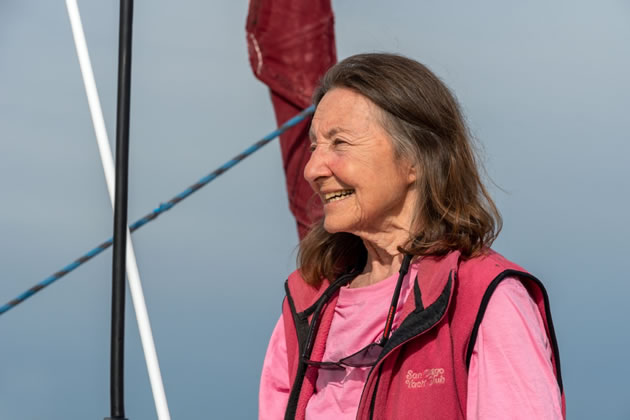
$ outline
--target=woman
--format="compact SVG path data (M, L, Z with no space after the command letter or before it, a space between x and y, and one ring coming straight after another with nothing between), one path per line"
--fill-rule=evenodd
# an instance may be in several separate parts
M546 293L539 280L489 248L501 227L501 217L481 181L467 130L455 99L443 83L424 66L408 58L389 54L360 54L342 61L327 72L314 96L315 110L310 133L312 154L303 174L324 204L324 218L315 225L299 246L299 269L287 279L283 314L272 334L260 383L260 419L507 419L556 419L564 417L564 402L558 354Z

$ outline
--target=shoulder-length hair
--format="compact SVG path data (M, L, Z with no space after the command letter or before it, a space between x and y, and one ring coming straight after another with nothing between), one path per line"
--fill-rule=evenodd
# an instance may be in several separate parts
M327 92L335 88L351 89L367 98L380 109L381 123L390 136L394 147L396 159L408 159L419 171L416 183L419 198L408 241L399 248L400 252L416 255L443 255L453 250L459 250L465 258L478 255L488 248L497 236L502 226L501 217L482 181L469 133L456 100L452 93L427 67L411 59L396 54L371 53L351 56L332 67L324 76L314 94L313 101L316 107ZM361 269L365 263L367 252L360 238L349 233L327 233L321 220L314 224L299 246L298 263L302 276L307 283L318 286L325 277L331 280L352 269Z

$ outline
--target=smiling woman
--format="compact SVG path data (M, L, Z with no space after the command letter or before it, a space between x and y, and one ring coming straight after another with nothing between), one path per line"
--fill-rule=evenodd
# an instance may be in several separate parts
M355 231L334 229L335 217L327 217L314 226L300 246L300 267L306 281L315 285L323 278L335 278L356 262L357 253L329 251L363 248L363 236L357 229L382 237L384 232L394 230L403 236L389 242L408 248L412 255L443 255L457 248L465 256L477 255L494 241L501 227L501 217L480 178L467 128L455 99L446 86L422 64L396 55L363 54L351 57L331 69L324 77L313 98L317 108L310 132L313 154L305 169L305 176L316 192L326 191L349 175L365 189L364 197L357 193L353 211L343 216L347 223L353 223ZM380 206L384 211L371 212L370 208ZM350 186L336 185L337 188L357 189ZM354 235L331 235L343 231ZM397 187L407 184L404 191ZM374 216L380 220L368 220Z
M538 279L489 248L501 227L501 217L480 179L471 142L456 101L446 86L421 63L392 54L361 54L345 59L327 72L313 98L316 108L310 131L312 153L303 175L324 204L324 216L300 243L299 269L287 279L283 314L272 335L263 369L260 393L260 419L397 419L401 418L484 419L555 419L564 418L564 399L557 346L546 291Z
M413 186L416 179L416 169L407 158L395 159L395 152L390 137L378 121L378 108L362 95L346 88L335 88L324 96L317 108L311 125L312 155L305 168L305 177L324 202L324 214L323 227L328 233L349 232L360 238L363 232L376 232L380 235L385 232L410 227L417 198L416 190Z

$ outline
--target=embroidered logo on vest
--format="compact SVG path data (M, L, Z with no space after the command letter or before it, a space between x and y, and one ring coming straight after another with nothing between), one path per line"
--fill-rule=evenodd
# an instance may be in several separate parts
M416 372L412 370L408 370L405 379L405 383L409 389L422 388L435 385L441 385L445 383L444 370L443 368L434 368L432 369L426 369L420 372Z

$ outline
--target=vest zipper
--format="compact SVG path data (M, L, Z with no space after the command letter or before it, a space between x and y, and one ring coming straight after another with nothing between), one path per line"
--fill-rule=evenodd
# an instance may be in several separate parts
M428 329L406 340L398 345L392 349L379 360L375 366L375 369L378 365L378 374L374 388L374 392L372 398L369 411L370 415L369 419L372 420L373 418L374 404L377 388L379 384L380 380L383 363L388 356L395 351L399 349L403 346L409 342L422 335L434 328L434 326L441 322L445 315L443 315L436 323ZM367 384L370 380L371 373L370 375L369 373L366 385L364 388L363 393L367 388ZM372 373L374 370L372 368Z
M385 359L395 351L399 349L406 344L431 330L443 320L449 308L453 290L453 283L451 283L451 289L449 293L448 303L439 319L428 328L409 338L394 347L381 357L368 375L362 394L360 401L363 401L363 395L368 387L368 384L374 371L378 368L378 374L374 388L374 392L370 404L369 415L369 419L373 420L374 406L375 398L381 375L382 367ZM456 272L454 278L456 282ZM359 418L357 412L357 419Z

